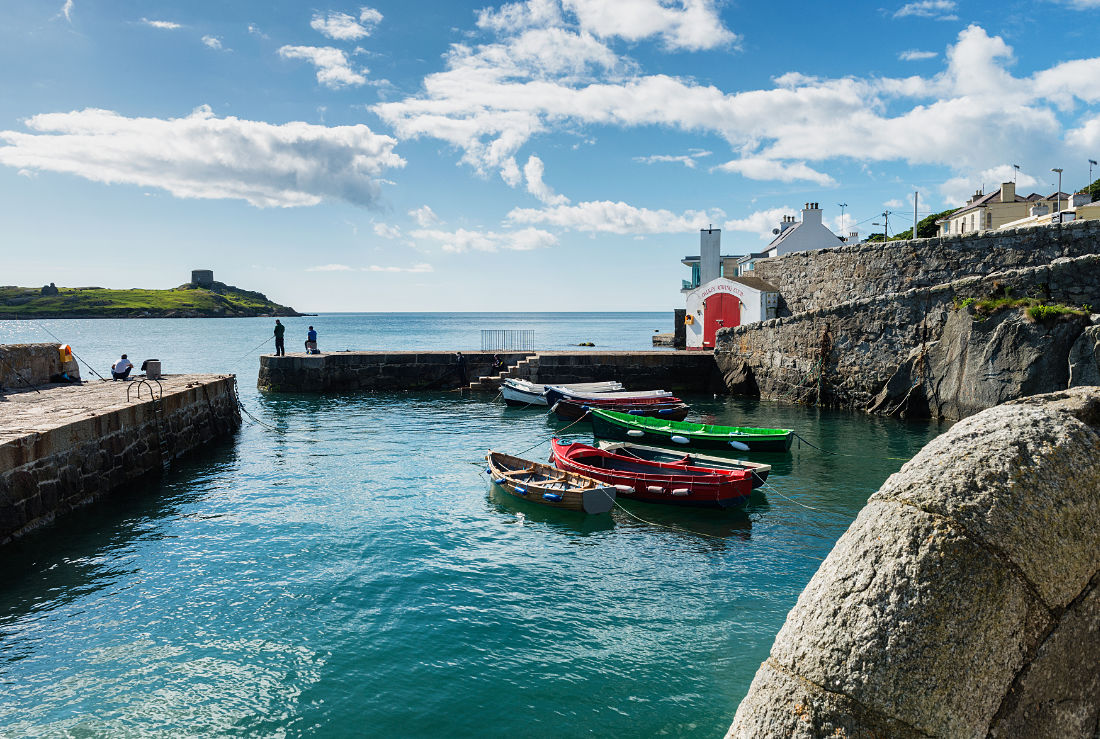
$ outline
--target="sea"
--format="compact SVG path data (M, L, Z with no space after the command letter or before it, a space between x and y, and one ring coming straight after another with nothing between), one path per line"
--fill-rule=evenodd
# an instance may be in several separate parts
M72 345L86 379L105 374L122 352L135 362L158 357L166 373L234 372L248 417L237 436L178 461L160 478L143 479L2 549L0 589L0 736L497 737L722 736L798 595L871 494L945 426L742 398L688 395L695 421L796 429L801 438L788 454L745 454L773 466L768 488L741 511L710 511L625 502L608 516L582 516L514 500L491 487L482 463L488 448L546 460L552 435L590 441L590 428L560 424L539 409L511 410L492 395L432 392L261 395L255 388L259 354L271 349L272 318L0 321L0 343L58 341ZM647 349L653 332L673 329L669 313L360 313L285 319L288 350L299 350L309 324L316 327L322 349L480 350L482 329L531 329L537 348Z

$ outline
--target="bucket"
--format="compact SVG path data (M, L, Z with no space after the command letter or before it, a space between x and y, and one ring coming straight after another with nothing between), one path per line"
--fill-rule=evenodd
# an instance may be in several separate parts
M160 379L161 375L161 363L159 359L150 359L145 361L146 378L151 380Z

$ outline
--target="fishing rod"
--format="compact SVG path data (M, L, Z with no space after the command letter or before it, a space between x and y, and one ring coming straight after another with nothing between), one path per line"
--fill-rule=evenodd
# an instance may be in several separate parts
M92 366L73 351L70 345L70 351L77 360L81 362L94 374L102 380L106 381L106 379L95 370ZM38 324L38 326L60 344L64 343L43 325Z

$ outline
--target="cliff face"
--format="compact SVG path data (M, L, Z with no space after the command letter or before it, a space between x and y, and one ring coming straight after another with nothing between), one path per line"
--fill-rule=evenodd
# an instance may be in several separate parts
M1081 338L1092 320L1085 315L1069 315L1037 322L1016 307L985 317L962 305L992 295L1034 296L1050 303L1100 306L1100 254L1071 257L1059 257L1049 264L967 277L947 283L849 300L785 317L720 331L714 356L731 392L902 415L961 418L1010 399L1099 379L1097 337ZM1099 237L1091 245L1100 252ZM827 263L837 257L824 255Z
M934 440L880 488L840 540L800 596L734 718L729 737L823 737L1031 736L1094 737L1100 729L1100 499L1100 387L1087 387L1029 398L978 413Z

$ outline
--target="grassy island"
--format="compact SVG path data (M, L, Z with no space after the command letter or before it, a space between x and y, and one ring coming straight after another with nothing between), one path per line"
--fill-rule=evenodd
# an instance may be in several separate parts
M98 287L59 287L29 288L0 285L0 319L73 318L163 318L300 316L293 308L272 302L262 293L245 290L218 282L200 286L192 283L169 289L110 289Z

